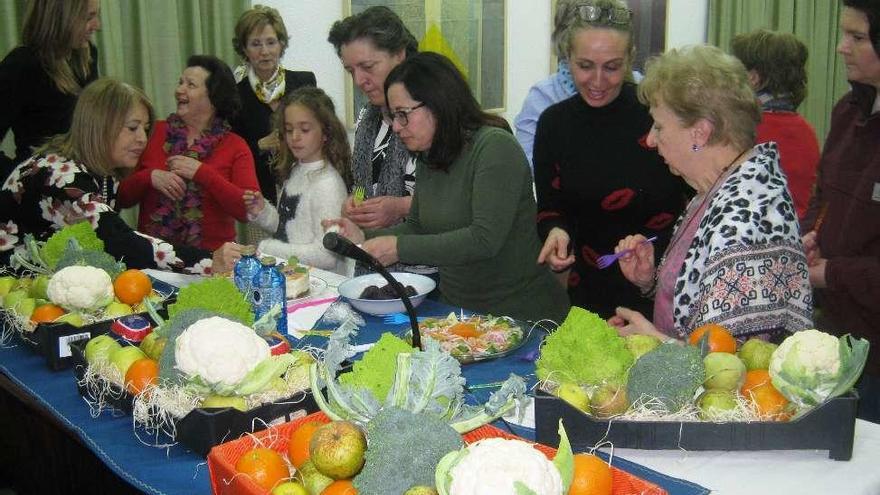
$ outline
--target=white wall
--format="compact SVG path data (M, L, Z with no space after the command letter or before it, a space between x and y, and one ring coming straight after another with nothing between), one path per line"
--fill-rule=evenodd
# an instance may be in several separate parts
M345 74L333 48L326 40L329 29L333 22L342 18L343 0L254 0L259 3L277 8L283 17L292 40L282 63L289 69L312 70L316 75L318 85L330 95L336 104L340 118L344 119L345 105ZM521 107L529 87L550 73L550 35L552 28L550 0L507 0L507 37L506 111L504 115L511 123ZM666 47L706 42L706 30L707 0L667 0L667 20Z

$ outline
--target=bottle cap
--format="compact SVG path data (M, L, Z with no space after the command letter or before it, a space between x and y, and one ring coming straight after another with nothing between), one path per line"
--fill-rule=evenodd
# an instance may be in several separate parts
M244 256L252 256L256 254L256 247L253 245L242 245L241 248L241 255Z

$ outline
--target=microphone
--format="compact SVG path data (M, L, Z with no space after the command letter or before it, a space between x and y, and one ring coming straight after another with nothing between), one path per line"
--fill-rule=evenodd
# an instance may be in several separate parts
M347 239L335 232L327 232L324 236L322 241L325 249L360 262L370 267L381 275L390 285L398 297L402 300L409 318L412 331L412 347L421 349L421 337L415 311L403 285L391 275L377 259Z
M381 266L378 260L346 238L335 232L327 232L323 238L323 246L328 250L348 258L354 259L372 267Z

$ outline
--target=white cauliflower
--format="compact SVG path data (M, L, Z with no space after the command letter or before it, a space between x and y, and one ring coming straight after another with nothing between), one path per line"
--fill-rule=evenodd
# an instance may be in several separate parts
M217 385L233 387L243 380L247 374L261 362L271 356L270 345L251 328L240 323L218 316L198 320L182 332L175 342L175 357L177 369L189 378L198 377L207 385L212 386Z
M556 466L542 453L526 442L499 438L489 438L471 444L467 449L467 455L453 467L450 473L452 480L448 491L449 495L474 495L488 493L495 495L515 495L519 493L513 485L518 481L538 495L560 495L563 491L563 482Z
M794 333L786 338L772 354L769 371L773 385L790 400L800 405L815 405L828 398L838 382L841 368L840 355L840 342L838 337L813 329Z
M114 291L111 278L105 270L90 266L73 265L61 269L51 276L47 288L47 296L53 303L61 306L71 311L83 311L90 312L103 307L110 303L114 297Z

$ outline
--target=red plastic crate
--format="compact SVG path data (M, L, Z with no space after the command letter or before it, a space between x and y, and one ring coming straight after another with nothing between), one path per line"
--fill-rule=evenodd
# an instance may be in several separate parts
M271 448L286 455L289 437L299 426L308 421L331 422L324 413L319 412L267 429L253 435L249 435L215 446L208 455L208 464L213 492L219 495L264 495L269 493L260 487L247 476L236 476L235 465L240 456L255 447L259 441L261 446ZM646 481L616 467L612 467L613 479L613 495L667 495L666 491L654 484ZM463 435L463 440L468 444L487 438L500 438L526 440L490 425L486 425ZM535 442L534 447L552 459L555 455L556 449Z

